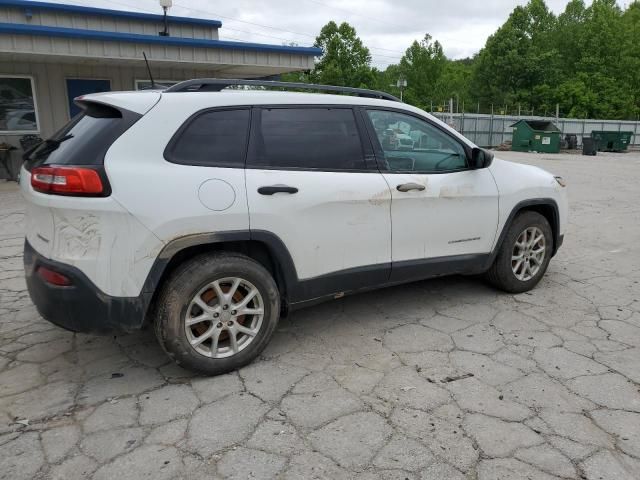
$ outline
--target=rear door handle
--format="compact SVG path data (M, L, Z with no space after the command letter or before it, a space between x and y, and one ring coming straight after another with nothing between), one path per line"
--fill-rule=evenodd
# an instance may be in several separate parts
M298 192L297 188L285 185L275 185L271 186L263 186L258 188L258 193L262 195L272 195L276 193L285 193L294 194Z
M419 191L423 191L426 187L422 185L415 183L408 183L404 184L401 184L396 187L398 191L403 192L407 192L415 190Z

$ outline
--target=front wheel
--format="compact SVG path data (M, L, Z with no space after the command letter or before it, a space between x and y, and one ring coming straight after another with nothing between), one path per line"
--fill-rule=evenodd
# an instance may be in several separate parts
M263 266L246 256L234 253L218 253L198 256L180 265L165 284L158 300L158 313L155 324L156 335L161 345L171 358L186 368L210 375L222 374L239 368L249 363L265 348L275 329L279 318L280 306L279 292L273 278Z
M530 290L536 286L546 271L553 251L553 238L551 228L546 218L537 212L527 211L518 215L509 227L494 263L486 275L490 283L499 288L510 293L521 293Z

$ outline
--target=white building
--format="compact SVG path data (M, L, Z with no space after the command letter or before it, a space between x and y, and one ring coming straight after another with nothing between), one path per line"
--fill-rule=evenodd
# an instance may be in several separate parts
M163 16L151 14L21 0L0 0L0 141L18 146L21 136L32 133L46 139L78 112L72 98L83 94L100 91L140 89L150 84L143 57L145 51L157 83L172 83L196 77L242 78L258 78L276 75L286 72L310 70L321 50L316 48L225 41L219 39L220 22L216 20L167 16L169 36L160 35L164 28ZM14 152L14 161L20 152Z

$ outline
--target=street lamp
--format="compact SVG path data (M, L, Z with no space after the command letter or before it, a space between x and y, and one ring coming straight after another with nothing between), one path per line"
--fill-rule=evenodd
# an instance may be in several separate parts
M404 77L400 77L397 81L396 87L397 86L400 90L400 101L404 100L403 99L403 91L407 86L407 81Z
M167 13L168 9L172 6L172 0L159 0L159 4L163 9L164 14L163 16L164 26L164 30L160 32L159 33L160 36L169 36L168 27L167 17Z

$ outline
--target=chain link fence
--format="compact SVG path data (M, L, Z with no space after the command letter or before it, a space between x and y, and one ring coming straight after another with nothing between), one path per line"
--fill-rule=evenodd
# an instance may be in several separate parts
M629 148L640 148L640 122L636 121L603 120L591 119L578 119L532 116L500 115L465 113L432 112L433 115L453 127L480 147L495 147L512 140L512 125L521 120L544 120L553 122L562 132L562 139L567 134L576 134L578 139L578 145L582 146L582 137L590 137L592 130L626 131L633 132Z

